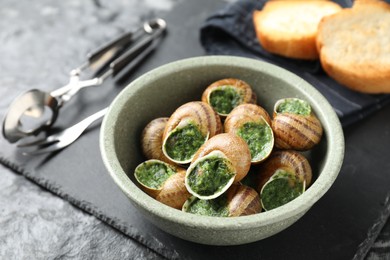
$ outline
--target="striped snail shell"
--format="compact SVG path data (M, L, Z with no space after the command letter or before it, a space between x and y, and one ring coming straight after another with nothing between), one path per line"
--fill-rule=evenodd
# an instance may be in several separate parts
M307 187L311 186L312 176L312 172L311 167L307 159L298 152L290 150L280 150L272 153L268 159L258 167L256 184L257 190L260 194L262 205L266 211L285 204L303 193Z
M156 118L149 122L143 130L141 137L141 145L142 151L144 155L147 159L157 159L165 162L170 163L170 161L163 153L162 149L162 145L163 135L166 124L168 121L168 117L164 117L160 118Z
M166 205L180 210L185 202L190 196L184 184L185 173L185 169L171 165L159 160L151 159L153 160L148 160L138 165L135 170L134 175L142 190L143 190L152 197Z
M256 95L249 84L244 81L238 79L230 78L226 78L217 81L208 86L205 90L202 95L202 101L210 104L221 117L226 117L230 113L232 109L241 104L248 103L256 103Z
M228 189L227 193L227 198L229 210L229 216L242 216L255 214L260 213L262 209L259 195L256 190L244 185L238 183L233 185Z
M222 132L222 124L220 119L211 106L203 102L197 101L189 102L179 107L170 117L166 125L163 135L163 139L162 150L165 156L171 161L178 164L185 164L191 161L195 153L203 143L213 136Z
M276 102L273 115L272 126L275 137L275 146L282 149L307 150L311 149L312 147L320 142L323 133L323 129L321 123L312 111L310 106L306 101L296 98L285 98L287 99L282 99Z
M268 157L272 151L274 144L274 137L271 125L271 119L268 113L260 106L253 104L242 104L233 109L227 117L224 123L224 128L225 132L235 134L244 139L247 143L251 152L252 162L254 164L260 163Z
M226 191L232 184L238 182L245 177L249 170L251 163L251 157L249 147L243 139L233 134L224 133L215 136L210 139L203 145L200 148L195 155L186 173L185 184L189 192L193 195L204 200L216 198Z
M228 217L233 217L250 215L262 212L261 211L261 205L259 195L254 189L244 185L238 183L232 185L224 194L214 199L208 200L201 200L194 196L190 197L184 204L182 210L185 212L201 215L211 216Z

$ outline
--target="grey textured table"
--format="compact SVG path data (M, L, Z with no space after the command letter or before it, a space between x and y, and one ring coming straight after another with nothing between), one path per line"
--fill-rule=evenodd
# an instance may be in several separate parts
M151 16L155 13L166 13L178 2L173 0L159 1L141 1L136 0L124 1L60 1L55 3L47 0L32 1L0 1L0 51L2 58L0 62L0 110L4 112L12 99L29 86L46 89L53 89L64 85L68 79L68 72L83 62L88 51L124 31L138 26L142 18ZM8 168L0 165L0 259L158 259L162 257L87 213L73 206L69 202L58 197ZM3 151L8 148L0 147Z
M0 67L0 110L4 111L12 99L27 86L50 89L63 85L67 80L67 72L84 61L85 54L100 43L127 29L136 26L142 18L151 16L155 13L165 14L181 2L170 0L148 1L134 0L125 2L117 0L109 1L70 1L54 2L46 0L38 0L33 3L26 0L22 1L2 0L0 4L0 52L1 56ZM94 217L73 206L68 202L37 186L5 166L0 166L0 252L0 259L118 259L129 258L158 259L163 257ZM376 134L380 132L387 143L390 139L390 124L384 124L383 133L370 125L379 123L390 115L390 108L385 108L369 118L360 125L346 129L347 142L351 140L358 140L362 131ZM390 222L386 223L366 257L370 259L390 259ZM361 173L352 164L348 164L343 172ZM347 149L353 152L359 149L358 144L349 142ZM374 230L383 227L373 225L372 233L368 230L368 237L375 234ZM362 151L361 154L372 153L374 157L378 151ZM187 53L176 53L177 58L186 57ZM194 47L201 51L199 43L194 42ZM17 165L5 165L18 169ZM206 10L204 15L215 10ZM362 141L365 146L371 141ZM389 175L389 172L382 172L382 175ZM374 141L382 140L375 136ZM377 203L386 203L384 199ZM4 146L1 150L9 148ZM188 22L192 22L190 16Z

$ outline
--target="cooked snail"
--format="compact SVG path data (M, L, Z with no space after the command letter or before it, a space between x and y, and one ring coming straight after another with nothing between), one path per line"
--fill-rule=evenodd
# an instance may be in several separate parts
M141 142L143 152L147 160L136 167L134 174L141 188L153 198L171 207L195 214L211 216L240 216L258 213L263 209L270 210L285 204L301 195L312 182L312 172L308 160L302 155L294 150L307 150L319 143L323 133L321 124L306 101L296 98L288 98L277 101L274 108L272 121L266 110L255 104L256 96L249 85L241 80L229 78L214 82L203 92L202 101L189 102L181 106L168 118L158 118L151 121L143 130ZM186 171L175 164L190 164ZM288 149L273 152L274 143L277 148ZM224 133L220 115L225 118Z
M224 117L228 115L235 107L241 104L248 103L256 103L256 95L250 86L245 82L241 80L232 78L227 78L215 82L208 86L202 95L202 101L207 103L211 105L219 115Z
M212 107L203 102L195 101L184 104L181 106L172 114L167 123L164 132L162 149L165 156L174 163L183 164L189 163L198 149L210 138L217 134L222 132L222 124L219 117L212 108Z
M228 189L232 183L238 182L243 179L249 170L251 163L251 157L248 145L246 143L243 139L233 134L223 133L210 138L196 153L186 173L185 182L188 191L193 195L201 199L212 199L218 197Z
M163 134L166 124L168 120L167 116L162 118L157 118L151 121L144 129L142 133L141 140L141 145L144 156L148 159L157 159L165 162L170 163L170 161L163 153L162 148L162 144Z
M134 173L136 179L144 191L152 197L165 204L174 208L181 209L184 203L190 196L184 184L185 173L185 169L173 166L159 160L152 159L144 162L137 166Z
M226 195L229 202L229 216L242 216L249 215L261 212L262 208L261 206L259 194L253 189L247 186L238 183L231 186L228 191Z
M315 145L319 143L321 139L323 131L321 123L313 113L310 105L306 101L296 98L285 98L287 99L282 99L276 102L274 109L274 115L272 125L275 137L275 146L282 149L307 150L311 149Z
M257 190L260 194L261 202L264 209L269 210L283 205L299 196L305 191L306 187L310 186L312 178L312 171L308 160L302 155L295 151L287 150L285 151L281 151L273 152L270 156L259 168L257 174Z
M268 157L272 150L274 145L274 136L271 126L271 120L269 114L260 106L253 104L242 104L233 109L226 118L224 125L225 132L235 134L244 139L248 145L251 153L251 162L255 164L261 162Z
M212 216L227 217L232 217L249 215L261 212L261 208L260 199L258 193L253 189L247 186L238 183L232 185L224 194L214 199L208 200L201 200L194 196L191 197L184 203L182 211L200 215Z

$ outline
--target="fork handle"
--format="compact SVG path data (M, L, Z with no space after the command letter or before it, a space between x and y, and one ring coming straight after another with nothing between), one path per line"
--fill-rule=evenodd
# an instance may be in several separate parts
M103 117L107 111L108 109L108 107L105 108L89 116L81 121L84 125L86 127L87 127L97 120Z

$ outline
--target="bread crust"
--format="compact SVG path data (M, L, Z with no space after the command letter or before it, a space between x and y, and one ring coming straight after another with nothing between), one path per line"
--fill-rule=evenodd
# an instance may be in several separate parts
M317 25L321 17L338 11L342 9L338 4L327 1L315 1L311 0L291 1L282 0L267 2L262 10L253 12L253 21L255 28L257 38L264 49L271 53L277 54L285 57L292 58L310 60L318 59L319 55L316 46Z
M355 0L353 5L353 9L357 10L355 9L362 7L364 7L362 8L370 6L373 7L378 7L384 9L386 9L390 11L390 5L383 1L377 0Z
M326 73L340 83L356 91L373 94L384 93L390 93L390 5L382 1L370 0L357 0L352 8L345 9L338 13L327 17L322 20L319 25L316 45L319 53L322 66Z

